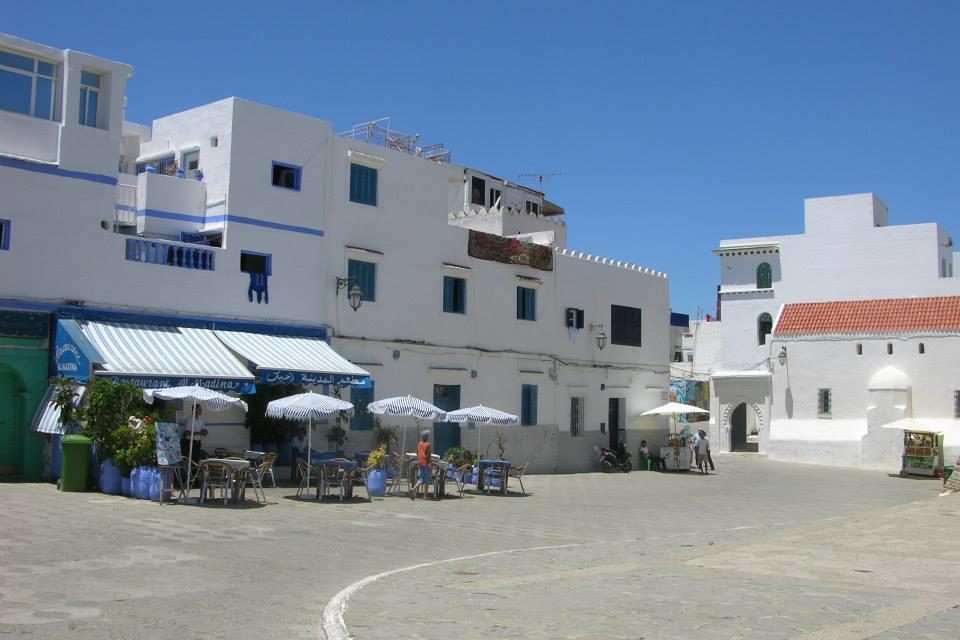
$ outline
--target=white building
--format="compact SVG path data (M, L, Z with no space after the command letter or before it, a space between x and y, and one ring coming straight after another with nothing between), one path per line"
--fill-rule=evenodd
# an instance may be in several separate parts
M76 370L157 385L188 379L237 390L278 380L339 386L357 403L407 393L450 407L483 403L522 415L525 426L508 430L508 456L541 471L591 469L593 444L658 438L661 424L638 415L663 401L668 386L668 281L662 272L568 250L562 210L538 192L452 163L441 145L425 146L377 121L335 135L330 123L232 97L158 119L148 126L123 122L124 89L133 69L126 65L0 35L0 189L6 196L0 204L0 311L6 319L0 365L0 399L20 397L12 422L23 425L40 401L48 375ZM225 414L204 447L244 447L250 442L240 414ZM0 460L9 475L36 476L37 442L18 435L9 461ZM189 354L176 363L172 353L182 343L238 357L243 366L206 370ZM476 432L467 426L435 425L435 447L475 446ZM347 452L369 447L369 419L361 415L353 422ZM276 336L301 339L305 355L298 361L280 348ZM355 286L362 290L362 304L354 311L347 295ZM140 338L150 345L125 349Z
M811 461L821 456L814 451L828 426L809 433L812 449L799 454L800 447L771 447L770 442L780 438L771 428L771 415L783 415L785 398L776 396L771 378L781 345L770 336L785 305L808 302L857 301L907 297L940 297L960 294L960 253L954 252L951 238L937 223L889 225L887 207L872 194L806 199L805 203L805 228L802 234L721 241L714 253L720 257L719 323L709 323L719 330L719 341L702 340L697 348L719 349L720 357L710 368L712 401L711 437L717 450L738 451L758 450L779 458ZM827 375L828 360L815 365L816 375ZM834 394L846 398L855 397L851 390L841 387ZM794 440L792 425L784 434L784 440ZM850 379L848 383L860 390L863 381ZM774 429L787 428L785 423L775 422ZM795 372L802 365L790 365Z

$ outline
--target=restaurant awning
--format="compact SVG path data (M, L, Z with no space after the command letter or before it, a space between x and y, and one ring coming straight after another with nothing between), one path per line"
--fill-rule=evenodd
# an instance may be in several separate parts
M94 375L130 382L144 388L158 388L195 385L215 390L251 393L255 391L254 377L217 338L212 330L173 326L96 321L77 321L83 334L102 356L102 362L95 366Z
M60 422L60 409L53 403L55 390L54 386L49 386L34 416L32 424L32 430L38 433L49 434L62 434L62 426ZM76 394L74 405L79 406L86 388L85 386L80 385L75 388Z
M336 385L369 386L369 372L351 363L336 352L321 338L273 335L235 331L216 330L215 334L230 350L255 365L258 381L269 384Z

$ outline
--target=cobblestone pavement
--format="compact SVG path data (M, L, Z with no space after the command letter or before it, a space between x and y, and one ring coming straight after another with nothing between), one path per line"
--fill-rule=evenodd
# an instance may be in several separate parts
M0 638L88 639L153 638L322 638L321 618L332 597L364 578L391 572L350 591L342 621L354 638L703 638L904 639L957 637L960 633L960 496L938 498L936 481L908 480L870 472L776 463L755 457L719 456L715 475L647 473L525 477L528 497L473 495L437 502L391 498L345 503L296 500L291 489L269 489L267 507L165 505L95 494L62 494L49 485L0 485ZM332 638L344 628L328 624Z

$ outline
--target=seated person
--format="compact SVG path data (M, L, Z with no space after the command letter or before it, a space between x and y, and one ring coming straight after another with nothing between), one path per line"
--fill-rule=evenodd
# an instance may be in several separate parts
M653 454L649 451L646 440L642 440L640 446L641 465L647 460L651 460L653 464L653 468L658 471L665 471L666 467L665 463L659 455Z

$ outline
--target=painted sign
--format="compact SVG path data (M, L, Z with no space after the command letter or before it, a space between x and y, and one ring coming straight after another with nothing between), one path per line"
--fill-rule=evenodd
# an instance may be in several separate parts
M300 372L272 370L258 369L258 381L267 384L285 384L314 385L351 386L362 388L368 388L370 383L368 376L362 376L342 374L325 374L309 372Z
M109 372L97 372L97 377L109 379L114 382L128 382L142 388L169 388L183 386L199 386L209 389L224 392L234 392L244 394L251 394L256 392L254 380L219 378L187 377L158 377L134 375L116 375Z
M75 380L79 382L87 382L91 365L90 361L65 330L58 326L55 338L55 347L53 352L54 366L57 377L61 377Z
M553 271L553 251L551 247L473 230L469 230L468 255L476 258L509 264L526 266L545 271Z
M694 406L706 410L710 410L710 401L709 382L689 379L671 379L670 384L670 401ZM677 424L706 421L710 420L708 414L683 414L676 417Z

